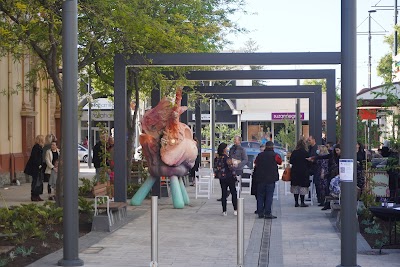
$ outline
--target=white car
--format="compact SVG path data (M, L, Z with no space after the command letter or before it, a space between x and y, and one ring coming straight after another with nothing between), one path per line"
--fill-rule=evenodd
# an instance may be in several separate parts
M87 163L88 161L89 150L83 146L79 144L78 145L78 157L79 161Z

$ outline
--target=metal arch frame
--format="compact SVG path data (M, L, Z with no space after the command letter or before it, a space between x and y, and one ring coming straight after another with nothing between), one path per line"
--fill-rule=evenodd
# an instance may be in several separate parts
M114 106L117 108L114 110L115 122L115 177L122 177L115 180L115 201L126 201L127 197L126 193L128 172L127 167L127 156L127 151L126 142L122 142L127 139L127 114L126 110L127 104L127 94L126 89L127 67L146 67L169 66L222 66L267 65L332 65L341 64L342 57L340 52L308 52L306 53L213 53L169 54L153 54L139 55L115 54L114 59ZM152 103L158 99L160 94L152 93Z
M250 79L252 80L259 79L326 79L327 91L326 119L327 123L327 141L335 143L336 141L336 88L335 86L336 74L334 69L307 69L303 70L234 70L200 71L194 71L184 74L184 77L188 80L196 81L207 80L243 80ZM172 72L162 72L167 78L173 80L179 77Z
M304 86L297 85L299 86L219 86L199 86L195 87L196 91L203 94L207 94L213 97L240 99L265 98L309 98L309 116L310 134L314 136L322 136L322 90L320 85ZM198 140L201 140L201 120L196 119L196 132L195 134ZM211 114L211 132L215 133L215 114ZM196 103L195 114L198 119L201 115L200 105ZM213 147L211 150L211 159L213 159L215 155ZM211 138L211 143L214 144L214 136L212 133ZM200 143L198 148L199 152L199 158L201 151L201 145ZM210 106L210 110L214 110L216 109ZM213 101L211 105L215 105Z

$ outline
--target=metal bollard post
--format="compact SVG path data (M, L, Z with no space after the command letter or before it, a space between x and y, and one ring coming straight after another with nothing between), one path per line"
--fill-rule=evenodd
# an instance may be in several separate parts
M237 203L237 209L238 213L237 218L237 266L239 267L243 267L244 265L244 207L243 202L244 204L244 198L238 198Z
M158 265L158 196L152 196L151 209L151 260L150 267L157 267Z

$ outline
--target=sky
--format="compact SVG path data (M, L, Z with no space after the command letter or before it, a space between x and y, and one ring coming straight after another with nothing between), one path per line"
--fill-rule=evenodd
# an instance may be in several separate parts
M340 52L340 23L341 19L340 0L247 0L246 10L250 13L246 15L235 15L232 20L249 30L249 34L231 35L227 38L233 43L226 48L237 51L244 47L246 42L250 39L254 40L259 48L257 52ZM387 31L386 35L393 33L394 17L394 11L379 10L372 14L371 27L372 37L371 41L372 71L372 87L381 85L383 81L377 75L376 68L380 58L391 50L388 44L384 43L384 35L378 35L378 32ZM368 87L368 35L357 34L357 91ZM374 6L393 6L395 0L357 0L357 32L368 32L368 10L379 9ZM267 66L263 69L278 69L335 68L339 84L340 72L340 66L325 66ZM270 81L266 84L295 84L295 81Z

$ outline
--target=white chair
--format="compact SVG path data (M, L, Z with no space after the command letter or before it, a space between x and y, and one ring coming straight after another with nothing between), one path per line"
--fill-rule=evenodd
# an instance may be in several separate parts
M275 187L273 198L276 198L274 199L279 200L279 189L280 181L278 180L277 182L276 180Z
M310 184L309 189L310 201L310 205L313 206L313 202L315 198L316 200L316 187L313 181L314 176L310 176Z
M244 170L243 168L243 173L240 180L241 186L240 184L241 193L246 194L251 194L252 178L252 174L253 170L246 168ZM248 187L243 187L243 183L249 184L248 185ZM243 177L244 176L246 177Z
M195 187L195 192L196 190L195 197L196 199L202 197L206 197L210 200L211 192L211 182L213 178L213 173L212 169L206 168L199 168L199 170L195 172L195 180L196 178Z

